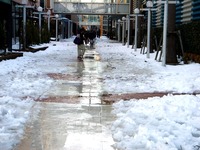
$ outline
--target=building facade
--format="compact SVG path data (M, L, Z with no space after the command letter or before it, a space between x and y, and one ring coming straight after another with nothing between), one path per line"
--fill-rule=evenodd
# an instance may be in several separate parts
M1 53L5 53L7 51L5 50L12 51L12 7L11 0L0 0L0 36L1 34L0 39L0 49Z
M183 24L188 23L192 21L195 21L200 20L200 1L198 0L179 0L179 3L176 4L176 24ZM157 11L153 11L152 14L152 23L153 27L161 27L163 26L164 10L164 5L159 3L154 3L154 8L157 8ZM169 6L170 8L170 5Z

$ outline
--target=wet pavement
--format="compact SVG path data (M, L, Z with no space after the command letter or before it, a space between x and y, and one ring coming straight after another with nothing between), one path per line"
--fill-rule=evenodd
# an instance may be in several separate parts
M101 95L102 95L101 74L102 68L99 59L99 54L94 52L88 51L87 55L83 62L74 62L74 66L78 72L74 72L75 77L70 79L69 74L67 80L63 78L56 80L54 85L45 95L46 100L38 102L35 106L35 110L41 109L39 113L37 118L32 120L26 128L26 132L24 138L21 142L14 150L115 150L112 146L114 144L111 133L110 128L115 118L111 113L112 109L112 105L107 105L102 102Z

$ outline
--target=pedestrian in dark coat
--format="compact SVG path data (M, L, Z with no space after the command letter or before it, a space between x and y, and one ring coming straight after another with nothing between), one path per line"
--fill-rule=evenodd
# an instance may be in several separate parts
M79 42L81 43L77 45L78 57L76 58L81 59L82 59L85 52L86 48L84 44L85 38L84 37L85 29L83 28L81 28L78 33L77 36L78 37L79 37L81 42Z
M92 49L94 49L94 47L96 36L96 31L95 30L91 30L89 33L90 47Z

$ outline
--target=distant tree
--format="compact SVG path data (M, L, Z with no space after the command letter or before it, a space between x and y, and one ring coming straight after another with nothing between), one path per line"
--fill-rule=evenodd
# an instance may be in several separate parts
M34 45L35 44L39 44L40 43L39 36L39 30L37 24L34 24L34 21L30 20L28 21L27 22L27 36L26 40L27 42L27 46Z
M42 43L49 43L50 39L50 32L48 30L48 24L45 22L42 28L41 35L41 36Z

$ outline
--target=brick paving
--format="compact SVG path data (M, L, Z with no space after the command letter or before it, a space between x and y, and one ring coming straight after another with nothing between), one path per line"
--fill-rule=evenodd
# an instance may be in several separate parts
M164 92L146 93L105 94L101 95L100 87L97 83L103 81L102 77L98 74L98 70L95 70L96 63L88 62L84 69L79 62L75 71L68 74L56 73L50 73L46 75L55 80L54 84L49 91L34 101L38 101L38 106L41 111L36 120L32 120L26 130L25 136L21 143L17 146L15 150L79 150L114 150L113 145L113 141L110 128L116 117L112 114L112 104L122 99L124 100L137 99L142 99L146 100L147 98L156 96L161 97L168 94Z

